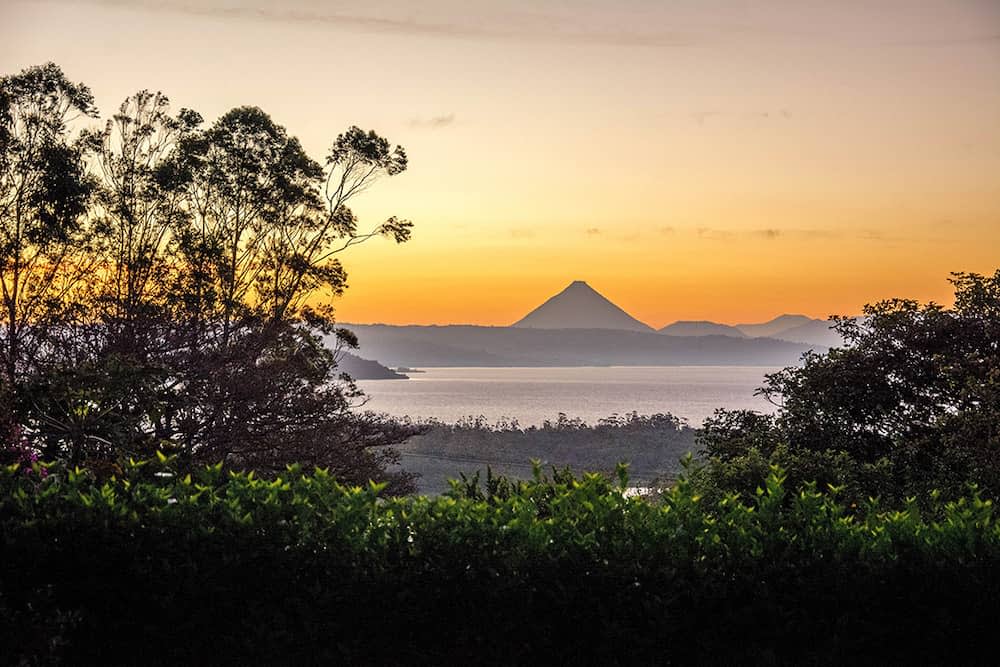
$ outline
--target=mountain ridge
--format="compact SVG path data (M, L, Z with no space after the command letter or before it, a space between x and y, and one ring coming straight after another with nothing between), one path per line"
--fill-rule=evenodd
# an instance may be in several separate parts
M768 321L761 323L749 323L732 325L737 329L741 331L746 335L752 337L774 337L781 332L816 321L823 321L800 314L788 314L786 313L778 316Z
M747 338L746 334L736 327L705 320L693 321L679 320L658 330L659 334L671 336L694 337L712 335L720 335L738 338Z

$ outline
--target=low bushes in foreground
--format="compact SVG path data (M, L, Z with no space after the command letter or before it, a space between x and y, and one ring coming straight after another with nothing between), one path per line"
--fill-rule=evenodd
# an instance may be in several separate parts
M9 663L166 664L185 662L403 664L469 661L491 664L720 664L781 664L987 662L1000 600L1000 528L991 503L971 494L922 514L915 501L902 511L844 507L831 491L804 490L789 498L779 469L753 498L728 497L707 507L683 479L657 502L623 496L625 473L618 485L598 475L537 477L534 481L455 484L450 496L382 498L379 485L345 488L320 469L308 474L296 467L269 481L211 466L182 476L162 457L128 466L120 475L102 481L83 471L12 465L0 471L0 644Z

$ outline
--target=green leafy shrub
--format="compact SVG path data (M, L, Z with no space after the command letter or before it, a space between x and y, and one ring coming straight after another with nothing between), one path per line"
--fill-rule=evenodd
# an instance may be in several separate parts
M617 483L592 473L578 478L562 473L523 482L465 480L444 497L383 498L380 485L344 487L322 470L306 473L296 466L272 480L223 470L221 464L178 475L166 456L127 465L120 475L101 481L86 471L12 465L0 471L0 627L6 662L92 664L264 663L437 664L471 660L487 664L569 663L590 664L785 664L973 662L993 636L993 622L1000 605L1000 532L992 503L973 492L961 500L939 503L933 520L912 500L902 510L884 511L872 504L853 513L836 499L836 490L821 492L812 484L792 494L780 469L772 469L762 489L749 499L730 494L708 505L683 478L656 503L624 496L624 469Z

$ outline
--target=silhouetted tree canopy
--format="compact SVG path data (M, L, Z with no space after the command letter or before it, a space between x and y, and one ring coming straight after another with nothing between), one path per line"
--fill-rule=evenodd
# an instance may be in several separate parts
M761 393L780 408L774 417L743 411L720 411L707 422L699 438L717 484L751 491L771 462L783 463L795 479L848 485L859 497L878 496L897 500L934 489L959 494L967 482L977 482L987 494L1000 497L1000 273L988 276L971 273L954 273L955 303L951 307L896 298L865 306L863 318L837 318L836 327L846 341L846 346L804 356L803 364L769 375Z
M60 319L79 280L90 271L93 258L82 253L89 242L84 217L97 184L83 164L90 148L85 137L74 136L69 126L76 119L96 116L92 94L86 86L70 82L58 67L51 63L0 79L0 295L2 299L0 362L5 391L13 393L30 360L41 347L40 328Z
M293 461L329 467L350 482L386 478L396 491L408 489L408 478L384 471L396 456L388 447L417 430L353 411L362 395L351 379L336 370L339 349L358 345L351 333L335 326L331 299L344 291L348 278L338 254L376 235L406 242L413 224L394 216L364 232L349 203L383 176L395 176L407 168L406 152L375 133L352 127L335 139L323 165L309 157L297 139L259 107L236 107L206 127L201 115L186 108L174 113L165 94L143 90L125 100L101 128L85 126L97 114L89 88L69 82L58 66L50 64L0 79L0 252L3 306L1 359L8 446L28 444L47 458L66 458L72 463L149 455L158 448L176 451L182 461L223 461L234 467L276 470Z

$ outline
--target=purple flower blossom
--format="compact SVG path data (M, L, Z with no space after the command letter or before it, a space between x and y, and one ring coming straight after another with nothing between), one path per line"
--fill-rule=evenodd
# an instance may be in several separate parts
M24 474L33 474L35 464L39 462L39 453L24 434L21 425L13 424L8 429L6 436L0 444L0 461L7 465L12 463L20 465L23 470ZM41 467L39 473L42 478L48 476L47 468Z

